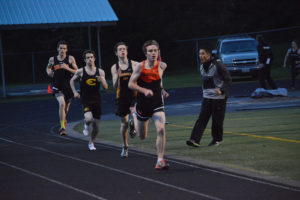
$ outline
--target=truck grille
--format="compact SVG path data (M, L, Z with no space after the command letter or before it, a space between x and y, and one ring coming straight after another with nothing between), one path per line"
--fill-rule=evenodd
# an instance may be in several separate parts
M233 60L233 65L236 66L242 66L255 65L257 64L257 60L255 58L253 59L233 59L232 62Z

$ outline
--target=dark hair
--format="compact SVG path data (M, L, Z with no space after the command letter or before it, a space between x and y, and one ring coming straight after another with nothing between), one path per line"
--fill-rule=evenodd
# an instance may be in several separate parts
M67 42L65 40L61 40L57 43L57 47L58 49L60 45L67 45Z
M93 54L94 58L96 58L96 55L94 51L92 50L85 50L83 53L83 59L86 59L86 54L90 53Z
M126 47L126 49L128 49L128 45L124 42L119 42L114 45L114 50L116 54L117 51L119 46L121 45L125 45Z
M143 49L144 54L146 54L147 50L147 47L151 45L154 45L158 47L158 51L160 48L158 42L154 40L150 40L146 41L143 45L142 49Z
M298 45L297 41L295 39L290 42L292 43L293 42L297 44L295 45Z
M203 50L207 53L211 55L212 55L212 48L211 48L207 46L203 46L205 47L200 47L200 51L202 49Z
M263 35L260 34L256 36L256 40L260 43L264 41L264 39Z

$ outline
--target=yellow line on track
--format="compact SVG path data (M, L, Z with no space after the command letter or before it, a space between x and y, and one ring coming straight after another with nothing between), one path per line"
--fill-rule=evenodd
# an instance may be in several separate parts
M243 133L239 133L227 131L224 131L225 134L230 134L235 135L246 136L255 138L266 139L277 141L287 142L296 143L300 143L300 141L298 140L287 139L274 137L268 136L262 136L253 134ZM168 126L176 127L181 128L191 129L194 127L180 125L172 124L168 124ZM209 129L205 129L209 131L211 130Z

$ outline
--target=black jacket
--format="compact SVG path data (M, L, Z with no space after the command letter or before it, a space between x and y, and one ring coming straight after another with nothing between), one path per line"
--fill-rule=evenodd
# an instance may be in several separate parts
M259 43L257 47L258 55L259 59L259 63L262 64L266 65L267 64L271 64L273 60L273 54L271 48L267 43L262 41L262 42ZM268 63L266 63L268 58L270 58L270 62Z

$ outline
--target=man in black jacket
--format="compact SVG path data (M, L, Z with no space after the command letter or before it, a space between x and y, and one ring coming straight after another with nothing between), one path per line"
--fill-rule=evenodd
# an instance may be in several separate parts
M224 64L219 60L213 60L212 58L211 49L207 48L201 48L199 52L199 56L202 64L200 70L201 70L202 80L203 98L201 111L192 131L190 138L186 143L190 146L196 147L200 147L200 141L202 137L204 131L211 116L212 116L212 135L213 139L208 146L220 145L219 144L223 139L223 125L225 114L227 98L229 97L229 91L231 84L232 80L230 74L226 69Z
M275 83L271 77L271 65L273 61L273 54L270 46L267 44L262 35L258 35L256 38L257 42L258 40L257 52L258 50L259 62L260 69L259 72L259 79L260 87L266 89L267 89L265 80L267 81L272 89L277 89L277 87Z

